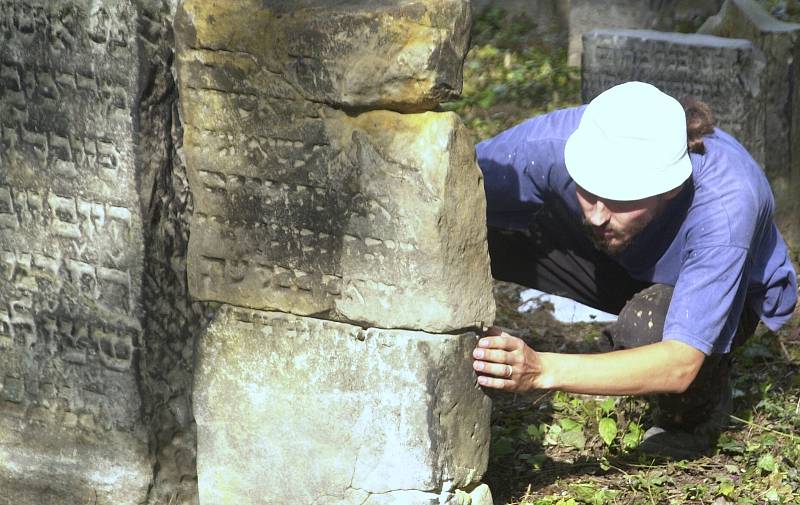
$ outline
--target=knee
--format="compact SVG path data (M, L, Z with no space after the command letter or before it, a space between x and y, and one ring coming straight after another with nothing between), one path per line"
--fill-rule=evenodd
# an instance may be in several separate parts
M671 299L673 290L673 286L662 284L654 284L633 296L622 309L616 322L609 325L604 331L615 349L639 347L645 345L662 341L664 324Z

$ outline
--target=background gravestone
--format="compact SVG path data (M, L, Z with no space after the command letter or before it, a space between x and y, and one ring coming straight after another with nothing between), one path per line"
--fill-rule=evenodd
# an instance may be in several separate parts
M140 416L141 402L137 383L138 353L142 339L141 281L143 270L142 224L136 178L134 105L140 89L133 69L138 67L136 8L131 2L33 1L0 3L0 17L4 38L0 53L0 321L0 502L17 504L68 503L137 504L145 499L153 469Z
M710 16L718 11L723 0L614 0L603 2L602 6L593 0L568 0L567 15L567 22L569 34L568 53L568 64L572 66L580 66L584 35L599 29L646 29L681 32L693 32Z
M189 290L200 299L224 302L200 342L193 401L198 433L198 462L200 503L311 503L321 499L335 503L492 503L487 487L479 483L488 457L488 401L476 384L470 356L476 334L464 330L493 321L494 309L485 236L485 206L481 176L463 126L454 114L424 112L459 91L470 19L468 1L386 2L377 3L275 2L268 9L256 1L231 6L198 1L183 2L176 16L177 59L187 169L196 204L188 253ZM285 419L294 412L298 419L287 427ZM273 472L253 471L275 465Z
M765 137L765 149L764 168L776 197L776 220L785 239L794 247L800 246L800 150L800 144L797 140L800 133L800 105L798 91L800 76L800 24L782 22L772 17L757 3L751 0L727 0L718 14L710 19L699 29L699 33L750 40L765 55L766 63L763 80L766 104L764 133Z
M678 99L693 96L708 103L714 112L717 124L740 140L758 162L763 164L765 153L764 137L766 101L763 71L764 67L764 55L747 40L722 38L706 35L667 33L644 30L597 30L584 36L582 95L584 102L588 102L603 91L617 84L632 80L648 82Z

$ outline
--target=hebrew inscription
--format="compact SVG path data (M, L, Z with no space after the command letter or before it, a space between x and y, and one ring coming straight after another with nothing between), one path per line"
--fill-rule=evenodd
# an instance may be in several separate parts
M339 88L338 66L361 53L356 44L346 44L337 52L320 42L330 54L310 67L306 57L295 54L286 27L276 21L285 5L271 11L247 4L244 12L187 1L176 15L180 95L185 125L184 143L188 175L196 205L189 247L188 270L191 293L200 299L397 328L416 328L439 332L474 326L494 318L485 236L485 215L480 173L474 161L474 150L461 123L450 113L401 114L384 110L350 114L336 108L342 95L349 106L374 107L371 97L347 94L358 88ZM323 21L326 7L319 6L297 11L314 19L302 27L313 40L335 38L353 27L391 16L401 25L417 14L390 3L373 13L332 9L331 16L344 21L334 27ZM229 23L241 23L236 33L270 33L269 40L226 36ZM460 12L464 2L446 2L430 10L431 22L440 23L439 12L448 9ZM422 71L423 60L412 60L408 72ZM381 40L365 33L364 45Z
M603 91L617 84L631 80L638 80L651 83L678 99L691 96L701 99L711 106L718 125L735 136L745 145L756 160L763 164L765 154L764 141L764 124L766 105L762 73L765 64L764 55L748 41L741 39L729 39L706 35L667 33L644 30L596 30L584 36L582 91L584 101L589 101Z
M0 439L0 487L19 468L27 468L25 478L39 482L24 486L29 494L13 495L18 504L35 503L49 492L69 494L92 480L62 461L51 467L28 468L23 455L29 453L45 459L79 444L90 458L106 461L106 444L119 445L119 460L109 459L107 464L125 472L127 481L110 485L95 483L99 502L138 503L147 481L146 441L140 424L137 361L141 343L140 298L143 256L142 228L135 174L134 105L138 91L137 75L136 8L132 2L1 0L0 23L4 39L0 49L0 426L8 436ZM15 448L14 436L33 442L4 456L6 444ZM63 433L78 432L89 438L79 443ZM73 483L56 481L55 474L74 475Z

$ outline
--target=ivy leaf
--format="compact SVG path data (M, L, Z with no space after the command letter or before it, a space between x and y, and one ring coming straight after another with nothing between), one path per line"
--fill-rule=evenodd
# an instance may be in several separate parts
M606 445L610 446L616 437L618 431L616 422L613 418L605 417L599 421L599 433Z

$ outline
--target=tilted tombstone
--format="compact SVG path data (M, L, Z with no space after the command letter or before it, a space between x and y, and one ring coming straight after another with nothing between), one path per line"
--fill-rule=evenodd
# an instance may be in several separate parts
M108 2L27 0L0 3L0 23L4 37L0 50L0 305L0 503L20 505L50 503L139 504L144 500L153 471L140 418L141 401L137 384L137 356L142 335L140 293L143 259L142 225L135 173L133 109L138 91L136 33L136 11L132 2Z
M800 75L800 24L783 22L772 17L757 2L750 0L727 0L718 14L709 19L697 32L724 37L747 39L762 51L766 59L766 68L764 74L764 93L766 102L764 167L776 197L776 219L783 234L789 243L800 248L800 148L800 144L797 140L800 133L800 106L798 90Z
M764 55L747 40L725 38L706 35L668 33L645 30L596 30L584 36L584 48L582 70L582 96L586 103L606 89L623 82L635 80L651 83L677 99L692 96L709 104L716 119L716 124L736 137L749 151L758 162L763 163L765 152L764 140L766 100L763 79Z
M196 298L224 303L199 343L194 400L198 434L198 477L201 503L311 503L321 498L334 503L492 503L486 486L479 483L487 460L489 401L476 385L469 352L476 339L469 329L495 318L487 251L482 178L464 128L454 114L424 112L459 91L469 28L469 3L465 0L401 2L397 1L331 3L324 1L218 4L186 0L176 15L177 58L187 171L195 202L188 256L189 289Z

